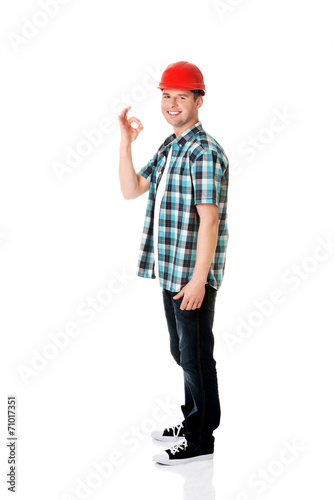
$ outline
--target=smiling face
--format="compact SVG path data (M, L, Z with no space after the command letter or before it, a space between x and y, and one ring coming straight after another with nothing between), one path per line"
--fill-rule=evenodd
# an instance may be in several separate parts
M198 122L198 110L203 103L203 99L201 95L194 101L194 93L189 90L164 89L162 93L161 110L168 123L173 126L175 135L178 136Z

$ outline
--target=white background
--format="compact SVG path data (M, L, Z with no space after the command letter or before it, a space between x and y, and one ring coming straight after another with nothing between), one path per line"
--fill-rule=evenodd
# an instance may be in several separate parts
M1 76L0 287L1 320L0 493L7 498L7 395L17 396L17 499L31 499L117 498L233 500L330 497L333 493L333 341L333 282L334 256L332 147L333 137L333 33L330 1L252 0L218 2L193 0L165 2L142 1L70 0L48 15L41 1L8 1L1 3ZM135 273L148 194L127 202L121 195L118 177L118 112L129 103L145 127L132 149L136 171L146 164L171 130L160 113L160 91L155 88L164 67L179 60L191 61L202 69L208 91L199 115L204 128L223 146L231 163L228 211L230 236L223 284L217 295L215 324L216 354L222 410L222 422L216 433L215 463L170 468L153 465L152 456L158 449L149 436L151 428L178 423L183 395L182 374L170 355L160 287L156 281L136 277ZM65 164L66 155L106 118L112 130L100 134L100 141L63 174L56 173L55 162ZM96 298L99 311L88 313L91 298ZM296 447L295 456L283 451L287 442ZM104 464L105 478L98 474L93 464ZM57 336L64 344L57 348L51 337ZM267 479L258 480L261 468L266 469ZM290 456L289 464L282 462L282 456ZM71 322L75 335L68 335ZM257 149L249 143L256 138ZM283 113L283 121L273 117Z

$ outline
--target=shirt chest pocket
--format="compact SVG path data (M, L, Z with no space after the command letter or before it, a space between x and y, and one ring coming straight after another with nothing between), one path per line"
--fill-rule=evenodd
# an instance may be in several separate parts
M190 172L185 163L181 163L174 166L176 167L171 171L171 176L170 183L171 181L172 190L179 193L184 203L185 202L190 202L192 195L192 182Z

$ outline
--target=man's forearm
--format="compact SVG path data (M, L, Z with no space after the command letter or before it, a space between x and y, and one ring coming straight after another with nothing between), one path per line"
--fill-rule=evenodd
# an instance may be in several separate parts
M133 198L137 190L138 186L138 180L136 172L135 172L132 160L131 144L127 145L122 145L121 143L119 154L120 154L119 161L119 175L121 190L123 195L125 199L129 199Z
M143 126L138 118L132 117L127 120L127 114L131 106L123 109L118 118L121 130L120 158L119 159L119 179L122 193L125 199L130 199L135 198L138 194L138 176L135 171L132 160L131 143L138 137L139 133L143 130ZM137 127L133 128L131 123L136 123Z
M198 233L196 255L196 260L192 279L201 282L206 283L210 266L212 262L217 244L218 236L218 223L217 219L212 221L200 221Z

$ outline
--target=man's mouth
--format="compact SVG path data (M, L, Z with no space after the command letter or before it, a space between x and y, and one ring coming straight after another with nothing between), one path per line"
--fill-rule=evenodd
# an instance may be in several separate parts
M167 111L168 114L172 116L176 116L182 112L176 111Z

